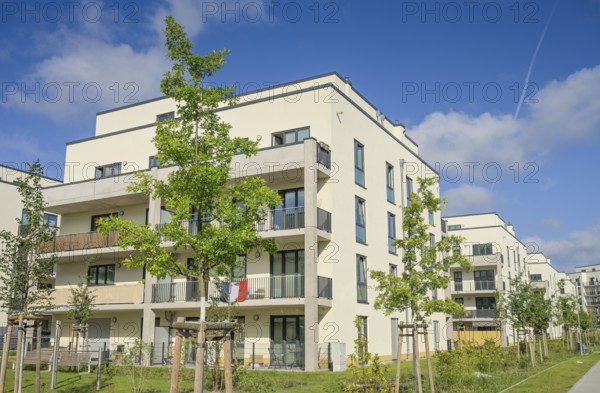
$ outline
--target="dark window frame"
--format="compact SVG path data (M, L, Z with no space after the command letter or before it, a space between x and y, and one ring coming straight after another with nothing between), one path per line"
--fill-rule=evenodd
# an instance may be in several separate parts
M302 142L306 139L310 138L310 126L300 127L296 128L272 133L271 144L272 147L289 145ZM286 135L294 133L294 141L286 143ZM305 130L308 130L308 135L301 140L299 140L299 133ZM281 143L275 143L277 138Z
M412 202L412 199L411 194L414 193L413 182L412 178L411 178L408 176L407 175L405 180L406 182L406 190L407 196L406 194L407 201L406 199L407 206L410 206Z
M396 246L392 244L396 239L396 217L393 213L387 212L388 235L388 252L392 254L397 255L397 248Z
M102 286L115 285L116 281L116 264L104 264L102 265L93 265L88 268L88 277L87 281L89 286ZM104 276L100 281L99 273L102 268L104 268ZM109 276L110 268L112 268L112 282L108 282ZM95 278L94 282L89 281L93 277ZM94 275L90 274L93 270L95 271Z
M156 115L156 122L159 122L164 121L168 119L174 119L175 117L175 112L173 111L169 111L171 112L167 112Z
M95 167L95 171L94 178L99 179L117 176L121 174L123 168L122 162L114 162L114 163L97 166ZM107 171L110 170L110 173Z
M112 213L108 213L97 215L95 215L91 216L91 219L90 232L97 232L97 223L98 219L103 218L115 217L119 215L119 213L118 212L114 212Z
M363 303L368 304L368 287L367 280L368 282L367 273L367 257L363 255L356 254L356 277L357 299L357 303ZM361 278L361 272L364 279L364 282Z
M395 204L395 197L394 176L394 166L392 165L388 162L386 162L386 193L387 201L393 204Z
M354 179L356 184L364 188L366 183L365 168L365 147L362 143L357 140L354 140ZM361 153L359 156L359 150Z
M366 200L358 196L355 196L355 223L356 241L362 244L366 244L367 240L366 231ZM362 233L364 234L363 238L359 238L359 228L362 228ZM362 207L362 214L361 216L359 207ZM362 223L363 224L359 223L359 219L362 219Z

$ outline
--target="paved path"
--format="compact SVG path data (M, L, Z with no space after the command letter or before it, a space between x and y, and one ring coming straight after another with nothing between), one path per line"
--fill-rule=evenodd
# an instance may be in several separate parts
M568 393L596 393L600 392L600 362L598 362L578 381Z

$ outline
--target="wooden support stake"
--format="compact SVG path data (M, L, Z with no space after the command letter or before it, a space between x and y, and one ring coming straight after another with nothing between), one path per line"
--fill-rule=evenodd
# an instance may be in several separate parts
M395 393L399 393L400 389L401 377L401 360L402 346L402 342L404 337L403 330L403 326L399 326L399 332L398 347L396 372L396 376Z
M173 354L173 359L171 380L170 393L178 393L178 388L179 376L181 365L182 340L182 337L178 334L176 334L175 339Z
M429 345L428 334L426 326L424 327L423 328L423 332L425 340L425 344L427 363L428 367L429 379L430 393L435 393L434 381L434 377L431 358Z
M230 337L224 337L223 352L224 350L224 363L225 385L225 389L226 393L233 393L232 380L232 364L231 357L231 341Z
M418 334L417 325L416 322L413 326L413 344L414 350L415 368L417 375L415 376L417 381L418 393L423 393L422 385L421 372L419 355Z
M18 328L16 356L15 365L14 388L15 392L17 392L20 385L21 371L21 366L22 364L21 359L23 355L22 347L23 335L23 315L21 314L18 318Z
M4 344L2 354L2 359L0 367L0 393L4 393L8 361L10 346L13 328L13 324L9 321L7 328L4 339Z

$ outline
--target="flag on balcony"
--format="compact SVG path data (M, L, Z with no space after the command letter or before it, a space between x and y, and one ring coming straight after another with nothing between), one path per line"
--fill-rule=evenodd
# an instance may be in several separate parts
M239 282L239 293L237 299L238 302L242 302L246 300L248 289L248 280L243 280Z
M241 291L241 283L231 282L221 282L221 291L219 299L221 302L232 303L236 301L241 302L245 300L247 292L247 280L243 280L245 281L245 290Z

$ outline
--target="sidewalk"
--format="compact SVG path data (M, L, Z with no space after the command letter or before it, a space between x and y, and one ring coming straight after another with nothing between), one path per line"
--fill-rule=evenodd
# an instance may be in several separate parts
M596 393L600 391L600 362L598 362L578 381L568 393Z

